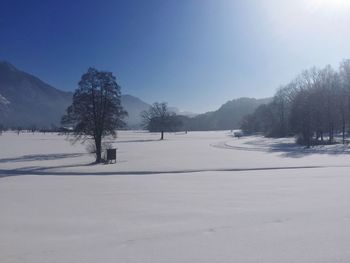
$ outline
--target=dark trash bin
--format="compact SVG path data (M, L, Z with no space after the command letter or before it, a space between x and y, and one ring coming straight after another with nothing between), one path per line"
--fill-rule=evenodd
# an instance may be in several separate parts
M114 148L110 148L112 149L107 149L107 163L112 163L114 161L115 164L116 162L116 156L117 158L116 151L118 149Z

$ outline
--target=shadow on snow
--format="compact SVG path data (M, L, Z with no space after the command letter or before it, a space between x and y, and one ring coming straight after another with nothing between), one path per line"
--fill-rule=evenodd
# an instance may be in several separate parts
M40 167L36 166L32 167L27 167L15 169L0 169L0 178L12 176L32 175L49 176L101 176L124 175L143 175L166 174L180 174L189 173L212 172L231 172L254 171L279 170L309 169L324 168L332 167L330 166L295 166L273 167L266 167L244 168L235 168L213 169L189 169L185 170L145 171L122 171L100 172L92 172L60 171L53 171L54 169L63 168L81 167L93 165L93 164L83 164L78 165L71 165L48 167ZM349 167L347 166L333 166L336 167Z
M83 153L68 153L70 154L64 153L61 154L41 154L25 155L18 157L10 158L6 158L0 159L0 163L20 162L37 161L58 160L56 159L72 158L79 157L85 154Z
M248 151L255 151L273 153L281 153L282 158L283 157L300 158L306 156L314 154L342 155L346 155L350 154L350 148L346 145L341 144L325 145L319 145L308 148L304 146L301 146L295 143L280 141L282 140L286 140L285 138L280 140L276 139L260 138L258 139L242 143L242 145L246 145L248 147L242 146L231 145L227 143L231 142L233 141L225 142L221 142L211 146L218 148L239 150ZM270 142L274 140L279 142Z

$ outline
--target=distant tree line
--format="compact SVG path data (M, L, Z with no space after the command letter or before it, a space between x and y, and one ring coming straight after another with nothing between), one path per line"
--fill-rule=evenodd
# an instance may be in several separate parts
M29 132L34 133L38 132L43 133L66 133L72 131L64 127L60 127L53 125L49 128L44 127L40 127L40 128L35 125L21 126L8 126L2 125L0 122L0 136L3 132L10 131L14 131L18 133L18 134L24 132L28 133Z
M339 65L339 70L335 70L329 65L322 69L313 68L304 71L288 84L279 88L273 98L272 102L260 106L251 114L244 117L241 123L241 129L246 133L253 133L260 132L269 137L275 137L296 136L298 143L308 146L319 144L334 143L336 134L341 133L343 143L345 143L346 133L350 126L350 60L345 60Z

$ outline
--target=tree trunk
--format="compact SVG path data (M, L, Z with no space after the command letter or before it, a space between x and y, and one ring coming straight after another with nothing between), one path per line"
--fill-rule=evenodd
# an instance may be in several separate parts
M331 128L331 133L330 140L330 144L333 144L334 140L334 126L332 123Z
M342 112L342 141L343 145L345 144L345 140L346 124L346 116L344 110Z
M311 124L308 124L307 129L306 135L307 137L307 148L310 148L311 144L312 135L311 134L309 125Z
M333 125L329 124L329 132L328 130L329 134L328 143L331 144L332 144L333 135L332 132L332 126Z
M102 142L101 138L96 138L95 140L96 156L96 163L101 163L102 161L102 156L101 147L102 149L101 140Z
M161 139L159 140L163 140L164 138L164 131L161 131Z

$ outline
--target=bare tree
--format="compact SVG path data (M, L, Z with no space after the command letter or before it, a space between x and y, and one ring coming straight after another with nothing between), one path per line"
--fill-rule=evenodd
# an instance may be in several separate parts
M73 104L67 108L67 113L62 119L62 124L73 128L73 134L77 140L80 139L92 139L95 147L96 163L100 163L102 160L102 141L105 136L109 135L116 136L116 129L124 126L123 117L127 114L123 109L121 105L121 95L120 88L111 72L99 71L94 68L89 68L87 73L83 74L78 87L73 96Z
M175 128L181 125L181 121L177 118L175 113L170 112L167 106L167 103L164 102L160 103L157 102L152 105L148 111L144 111L140 114L143 120L143 126L148 130L152 132L160 132L161 136L160 140L164 140L164 132L167 132L175 130Z
M37 131L37 126L34 124L30 126L29 129L33 134Z
M341 92L339 96L341 96L341 111L343 126L342 124L343 134L343 143L345 143L345 139L346 123L348 123L348 127L350 127L350 59L341 62L339 69L339 75L341 88Z
M262 132L267 136L281 137L294 134L299 138L297 141L310 147L313 144L324 143L324 134L328 134L328 143L334 143L335 133L341 131L343 144L345 141L346 125L349 121L350 111L350 60L343 62L340 67L340 71L337 72L329 65L322 69L313 68L304 71L294 80L286 86L279 89L276 93L273 100L270 104L264 106L258 107L253 114L243 119L242 128L246 130L252 130L256 132Z
M22 131L23 130L21 126L19 126L15 128L17 135L19 135Z
M291 123L291 127L293 131L297 136L298 143L307 145L307 147L310 147L312 143L313 130L312 123L312 106L309 102L310 96L311 96L310 91L305 89L300 91L296 97L293 102L291 113L291 117L290 121Z
M292 82L288 84L288 85L280 87L277 91L273 99L272 103L276 117L276 120L278 123L274 125L273 129L275 130L274 134L282 137L287 135L288 134L289 126L289 122L291 103L293 99L292 97L294 96L295 88L296 87L295 82Z

